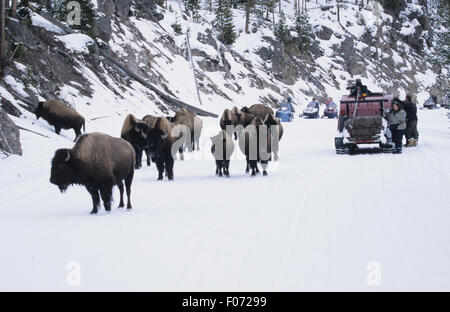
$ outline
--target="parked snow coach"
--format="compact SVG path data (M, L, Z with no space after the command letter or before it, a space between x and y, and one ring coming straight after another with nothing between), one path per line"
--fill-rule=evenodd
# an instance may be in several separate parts
M392 140L391 133L387 125L387 121L384 117L384 114L387 109L391 109L394 96L391 94L385 95L381 93L373 93L369 96L354 96L346 95L342 96L340 103L338 123L338 135L335 139L336 154L346 154L357 151L358 145L365 144L377 144L382 152L391 152L394 150Z

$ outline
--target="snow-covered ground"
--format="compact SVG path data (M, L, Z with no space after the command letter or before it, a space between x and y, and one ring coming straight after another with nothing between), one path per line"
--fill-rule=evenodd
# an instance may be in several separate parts
M404 150L403 155L379 154L347 156L335 155L333 139L337 120L296 120L291 124L285 124L285 135L280 144L280 161L269 164L269 177L251 177L244 174L245 163L238 149L231 163L231 179L214 177L215 164L209 152L211 135L219 130L217 119L205 119L205 131L202 137L202 150L175 162L175 182L157 182L155 165L137 171L132 189L133 211L114 209L108 214L103 210L96 216L89 215L92 199L82 187L72 187L63 195L49 181L50 161L56 148L72 146L73 133L65 130L59 137L41 120L34 125L25 118L16 122L50 137L50 139L22 130L23 157L11 156L0 161L0 202L0 290L64 290L243 291L349 290L377 291L382 290L450 290L450 192L450 140L449 121L443 110L419 112L420 146ZM101 130L116 136L120 133L122 117L92 121L88 130ZM73 276L74 268L80 273L80 286L69 286L67 278ZM115 188L115 203L117 207L118 192ZM380 282L377 287L366 280Z

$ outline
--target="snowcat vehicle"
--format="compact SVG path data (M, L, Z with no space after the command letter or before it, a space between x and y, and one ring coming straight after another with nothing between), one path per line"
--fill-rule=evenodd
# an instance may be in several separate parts
M340 102L338 124L338 135L335 139L335 148L337 154L347 154L356 152L361 145L374 144L383 152L394 152L394 147L392 140L392 136L388 127L388 123L384 116L386 111L392 108L392 104L394 97L392 94L372 93L370 95L354 96L346 95L342 96Z

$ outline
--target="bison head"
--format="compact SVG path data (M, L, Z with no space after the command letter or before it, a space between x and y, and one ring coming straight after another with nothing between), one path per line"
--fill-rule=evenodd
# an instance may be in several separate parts
M68 186L76 182L75 178L77 173L73 165L71 151L70 149L60 149L56 151L51 164L51 170L50 183L57 185L61 192L67 191Z
M140 122L135 125L134 130L136 134L135 138L138 144L141 148L143 148L147 147L148 144L147 143L148 138L150 129L146 123Z
M44 102L39 102L37 107L35 111L36 118L39 119L42 115L43 108Z
M147 138L147 144L150 151L152 155L153 155L157 154L160 150L162 146L162 141L165 137L165 133L162 130L154 128L149 130Z

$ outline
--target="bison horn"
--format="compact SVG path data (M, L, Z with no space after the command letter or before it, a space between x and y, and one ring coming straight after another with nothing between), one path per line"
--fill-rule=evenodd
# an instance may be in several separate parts
M144 139L147 139L147 134L143 131L142 130L141 134Z
M68 162L70 159L70 153L71 152L67 151L67 155L65 159L65 162Z
M168 137L168 133L163 133L165 134L161 135L161 139L166 139Z
M135 131L138 132L140 132L140 128L136 125L135 127Z

